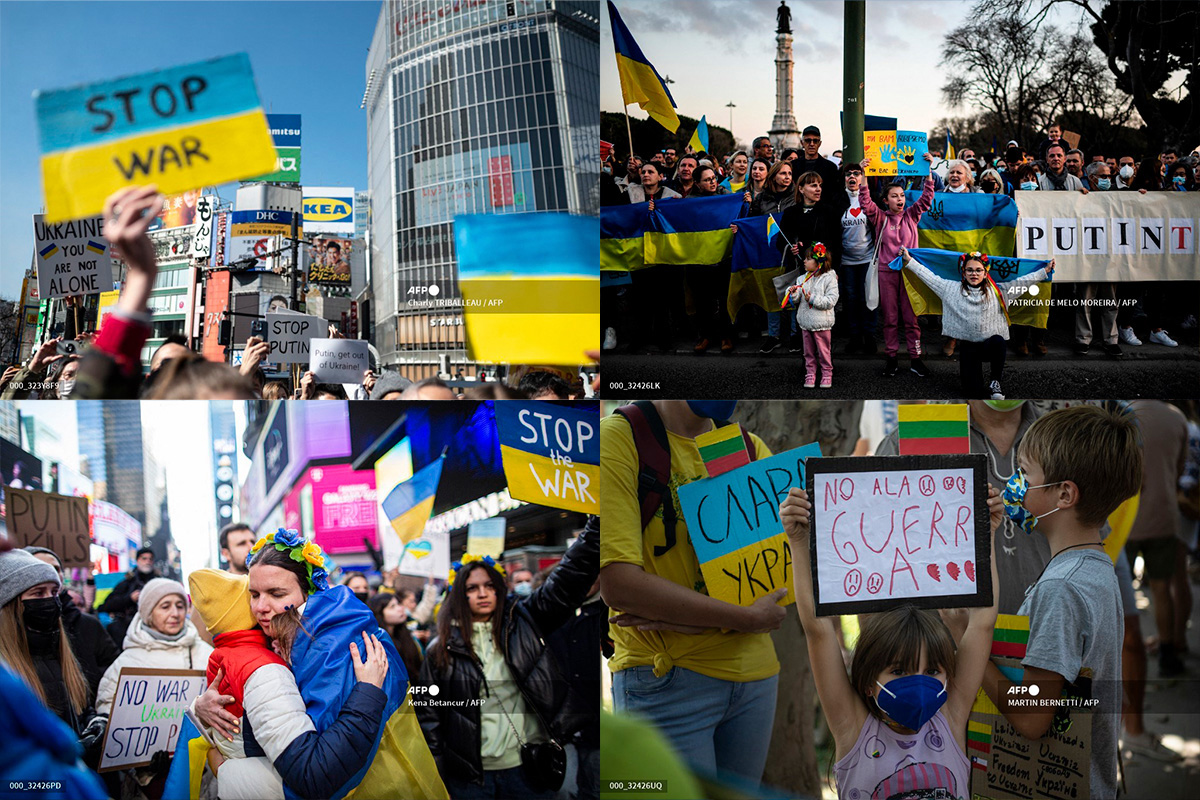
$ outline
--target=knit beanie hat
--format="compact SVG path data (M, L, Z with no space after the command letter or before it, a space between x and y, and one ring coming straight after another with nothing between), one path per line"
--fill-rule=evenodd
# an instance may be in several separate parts
M4 606L32 587L45 582L55 583L55 593L61 590L61 583L56 569L25 550L16 549L0 555L0 607Z
M370 394L370 400L379 400L389 393L394 392L402 392L412 385L412 381L397 373L393 372L384 372L378 376L375 384Z
M187 592L181 583L165 578L155 578L145 584L140 591L138 602L138 613L144 623L149 623L152 610L164 597L173 594L180 595L187 603Z
M211 569L201 569L191 573L188 580L194 606L211 634L215 635L231 631L249 630L255 627L256 621L250 607L247 575L234 575L228 572Z
M61 568L61 559L56 552L48 548L36 546L28 546L21 549L35 555L43 553L53 556L59 567Z

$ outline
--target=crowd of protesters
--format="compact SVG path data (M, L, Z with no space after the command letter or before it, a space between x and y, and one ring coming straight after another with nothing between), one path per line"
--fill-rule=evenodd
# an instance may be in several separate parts
M286 529L258 538L247 525L230 524L219 532L223 570L196 569L184 584L159 572L152 548L141 548L130 571L93 610L83 570L64 570L57 553L42 547L15 548L0 538L0 737L10 758L0 759L0 778L44 784L46 797L135 799L173 796L192 767L186 746L152 752L148 765L97 774L122 669L204 670L208 687L188 708L209 744L199 794L211 797L339 797L359 786L371 796L438 798L596 798L599 790L599 659L605 609L598 596L599 521L595 516L558 563L538 574L518 565L509 572L493 558L463 555L443 581L402 576L397 571L337 573L318 545ZM568 755L575 766L572 781L564 784Z
M53 337L38 345L23 364L8 366L0 377L0 399L340 399L344 400L575 399L591 395L592 375L566 367L512 366L504 382L498 381L494 371L480 370L474 380L467 380L462 369L451 375L414 381L390 370L367 370L359 384L319 383L308 370L292 376L269 378L264 368L271 346L259 336L248 337L239 366L210 361L191 349L185 336L172 334L152 352L145 375L141 361L142 350L151 333L152 314L147 304L158 272L153 245L146 233L163 201L153 186L123 189L107 199L105 237L126 265L124 286L114 309L99 330L70 337ZM331 323L329 338L343 338L343 334Z
M932 167L929 178L864 178L864 164L843 162L840 149L823 157L821 131L814 125L803 129L800 148L777 154L768 136L755 137L749 151L737 150L722 157L669 146L647 158L633 153L621 163L612 155L602 176L602 202L608 205L654 202L741 193L743 202L738 218L772 214L787 242L824 245L837 278L838 297L833 335L845 344L838 352L871 355L880 347L875 331L882 327L885 377L894 377L902 338L912 374L927 376L920 328L897 271L878 268L878 310L868 306L866 276L873 257L883 266L903 248L917 247L916 221L939 193L987 193L1011 196L1024 191L1128 192L1195 191L1200 150L1185 156L1173 146L1149 156L1084 152L1064 139L1061 125L1051 124L1044 139L1029 150L1010 140L1002 150L985 154L967 146L948 159L938 152L926 157ZM764 355L781 349L797 355L806 352L796 310L744 306L732 322L727 309L731 261L719 265L686 267L652 266L633 271L631 285L605 287L604 350L674 352L680 339L692 341L695 354L735 352L744 337ZM1084 282L1054 292L1073 291L1082 301L1074 312L1073 349L1076 356L1086 356L1096 342L1109 358L1123 357L1122 346L1141 347L1143 337L1154 345L1178 346L1167 328L1194 330L1196 315L1168 285L1152 282L1131 284ZM1014 325L1000 335L999 354L1007 350L1018 358L1046 356L1045 329ZM788 251L777 236L776 243L786 256L775 273L783 275L798 267L803 250ZM948 333L941 353L952 358L961 343ZM923 193L918 201L907 205L895 186ZM971 353L1003 370L991 344L987 354ZM1087 305L1092 299L1118 299L1125 302ZM895 218L891 225L875 212L881 209ZM986 387L989 396L1001 394L998 387Z

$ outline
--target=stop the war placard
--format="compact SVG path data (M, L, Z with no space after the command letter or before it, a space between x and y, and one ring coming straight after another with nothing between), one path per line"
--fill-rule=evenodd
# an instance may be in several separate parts
M813 443L748 464L715 477L686 484L677 488L679 503L710 596L743 606L750 605L763 595L785 586L789 589L783 603L794 603L791 551L778 509L791 487L804 487L807 464L817 463L821 455L819 444Z
M113 267L109 244L103 236L103 217L96 216L54 224L47 224L44 215L38 214L34 216L35 251L39 296L44 299L78 295L90 295L113 291Z
M882 611L904 603L926 608L985 606L992 603L989 517L987 507L986 455L931 455L829 458L811 462L806 486L812 506L810 545L816 613L821 616Z
M193 699L205 691L206 678L204 670L174 670L123 667L120 672L102 748L99 772L104 772L147 765L158 750L174 751L184 714Z
M599 514L599 465L598 410L576 410L553 402L513 402L494 403L496 421L504 469L510 494L514 498L536 504L593 514Z
M248 55L243 53L121 78L35 93L43 184L47 222L57 222L101 213L107 196L126 186L155 184L164 195L261 175L274 169L276 153L258 97Z
M16 547L39 546L55 551L64 568L85 568L91 566L89 506L87 498L61 495L32 490L5 487L8 534Z

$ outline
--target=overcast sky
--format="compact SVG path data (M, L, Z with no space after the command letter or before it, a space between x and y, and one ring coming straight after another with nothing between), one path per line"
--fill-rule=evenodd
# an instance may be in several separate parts
M729 102L734 101L733 130L738 141L748 145L754 136L766 134L775 111L775 37L777 0L613 0L619 12L650 62L674 83L668 84L681 114L697 118L706 113L710 123L729 127ZM944 34L962 23L972 3L955 0L867 0L865 113L898 118L900 128L928 132L940 118L966 114L966 109L952 110L942 106L940 92L945 77L938 64ZM794 111L800 129L814 123L822 130L822 152L827 155L841 145L839 114L842 103L843 3L839 0L792 0ZM621 112L622 102L606 2L602 3L601 72L601 104L604 111ZM647 117L637 106L630 106L630 116Z

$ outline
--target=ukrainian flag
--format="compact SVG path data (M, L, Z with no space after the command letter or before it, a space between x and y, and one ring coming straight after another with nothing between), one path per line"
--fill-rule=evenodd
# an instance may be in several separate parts
M923 215L918 225L918 247L960 253L978 250L993 257L1015 260L1016 242L1017 208L1015 201L1007 195L936 193L930 211ZM1045 328L1048 320L1051 282L1043 282L1035 301L1010 308L1011 323ZM941 314L941 300L920 282L904 272L904 283L915 314ZM915 204L921 192L911 191L907 193L907 205ZM1002 277L993 267L993 275L999 282ZM948 278L957 279L957 267Z
M946 134L946 151L945 158L948 160L953 160L956 156L956 151L953 145L951 135L947 127Z
M444 457L439 457L407 480L394 487L383 501L382 508L403 543L407 543L420 537L426 523L431 515L444 462Z
M454 229L459 281L465 309L464 319L471 358L478 361L516 363L582 364L586 360L585 351L600 349L598 222L596 218L560 213L527 213L523 214L480 214L455 217Z
M732 272L727 300L727 309L731 320L735 320L743 305L755 305L768 311L779 311L781 300L771 279L783 274L782 255L772 244L772 239L781 232L772 215L741 218L735 220L738 230L732 245Z
M694 152L709 152L709 133L706 118L703 114L691 138L687 145L692 148Z
M105 247L102 243L96 242L92 240L88 240L86 249L94 253L102 255L106 252Z
M446 800L448 795L408 697L409 676L391 638L378 626L373 613L343 585L309 595L301 622L309 635L297 634L291 656L292 668L308 714L318 732L324 731L335 721L357 680L348 654L350 642L356 642L361 650L363 632L374 634L387 652L389 667L383 690L388 698L377 740L367 765L332 796L329 800L391 798L419 800ZM288 800L298 800L297 796L285 788Z
M206 763L207 755L211 747L186 714L182 719L179 735L162 795L163 800L186 800L199 797L201 779Z
M52 242L40 251L39 254L43 259L47 259L55 255L58 251L57 245Z
M671 199L657 202L650 221L650 229L644 235L644 260L647 265L713 265L721 263L729 254L733 239L733 233L729 226L736 220L743 204L741 195L720 195L693 199Z
M649 225L648 202L638 204L602 207L600 219L600 272L631 272L646 267L643 257L644 235Z
M642 52L610 0L608 6L624 105L636 104L652 118L672 133L679 129L680 122L674 109L676 105L664 81Z

